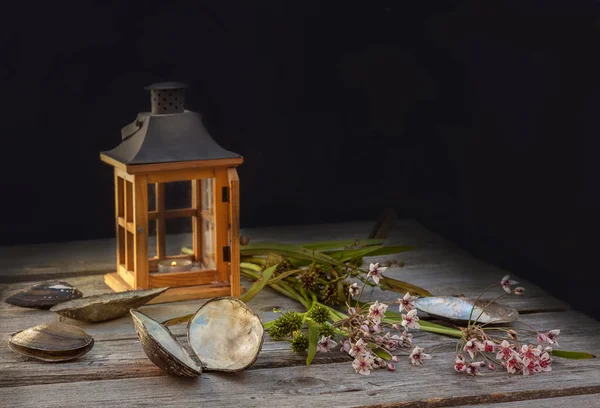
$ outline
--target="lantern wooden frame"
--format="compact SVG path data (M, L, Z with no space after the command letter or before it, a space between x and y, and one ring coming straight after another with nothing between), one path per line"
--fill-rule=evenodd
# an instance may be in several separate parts
M136 289L147 289L167 286L171 288L150 303L157 303L222 296L239 296L241 291L240 281L239 228L239 179L235 167L244 161L241 157L223 159L129 165L124 164L102 153L101 160L114 167L115 193L115 220L117 244L116 272L105 275L104 283L117 292ZM192 235L193 255L165 256L165 219L181 217L192 217ZM159 261L169 259L178 260L185 259L205 263L203 246L205 221L214 222L213 250L214 268L197 271L156 273ZM172 210L164 210L164 183L188 180L191 184L192 198L192 208ZM212 214L202 210L201 179L214 179ZM148 258L148 229L150 221L156 221L156 257ZM155 185L156 208L153 212L148 210L148 187L151 183Z

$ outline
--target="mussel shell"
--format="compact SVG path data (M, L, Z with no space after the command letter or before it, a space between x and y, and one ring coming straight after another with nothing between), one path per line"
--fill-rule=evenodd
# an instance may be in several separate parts
M461 323L468 323L475 300L471 299L448 296L442 296L438 297L422 297L415 300L415 307L419 310L428 313L429 315ZM478 322L483 324L496 323L507 323L512 322L518 319L519 315L518 311L511 307L494 302L488 306L488 301L479 300L476 304L471 317L471 321L476 320L485 307L483 314L479 317Z
M241 301L232 297L221 297L209 300L200 308L188 323L188 343L202 363L204 369L213 371L236 372L244 370L254 364L262 348L264 329L260 318Z
M50 362L57 362L71 360L79 357L87 353L93 348L94 342L93 338L80 328L72 325L61 323L43 324L15 333L10 336L8 344L10 349L20 354L40 360Z
M171 374L179 376L194 377L199 376L202 371L202 367L191 358L188 353L173 335L166 326L152 319L143 313L137 310L130 310L136 331L141 342L145 353L154 364Z
M50 311L69 318L81 321L90 322L99 322L114 319L122 316L128 313L130 309L135 309L143 305L168 290L169 287L145 290L138 290L84 297L59 304L51 308Z
M49 309L54 305L74 299L80 298L84 295L80 291L64 281L48 281L33 286L26 290L16 293L5 300L6 303L17 306L29 308L45 309Z

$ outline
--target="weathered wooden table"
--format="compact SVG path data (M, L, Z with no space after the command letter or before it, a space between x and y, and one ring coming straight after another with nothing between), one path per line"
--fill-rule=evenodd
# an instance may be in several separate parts
M600 359L578 360L555 359L552 372L527 377L510 375L502 370L484 371L484 375L473 378L456 373L453 368L456 340L420 331L415 333L415 341L434 357L423 366L413 367L406 361L399 362L397 371L375 370L369 376L355 375L348 356L338 352L319 353L311 366L305 366L305 358L290 351L287 343L271 341L267 335L259 359L251 369L237 374L204 373L197 380L168 377L145 357L129 316L98 324L75 322L96 339L93 350L76 361L54 364L28 360L10 351L6 345L9 333L58 319L51 312L13 307L1 301L0 306L0 406L5 407L191 407L205 406L268 407L340 407L363 406L392 407L428 407L469 406L503 408L527 407L600 407ZM56 244L0 248L0 296L2 301L11 294L41 280L58 277L76 286L86 295L109 292L101 275L114 268L114 240L99 240ZM385 244L413 244L418 250L386 257L405 261L405 268L389 268L386 273L426 288L435 294L462 294L476 297L481 290L504 276L505 271L478 260L411 220L399 220ZM522 314L522 319L540 329L561 329L561 348L600 354L600 323L545 293L533 284L521 281L527 289L526 296L503 297L503 302L516 307ZM296 242L366 238L373 224L361 222L313 226L266 228L242 231L254 241L269 240ZM266 321L273 319L272 307L284 310L303 310L296 304L267 288L248 304ZM142 311L159 320L194 312L203 301L188 301L144 306ZM168 244L175 250L189 243L187 235L169 237ZM397 297L391 292L382 292L376 289L370 297L390 301ZM185 341L185 326L172 326L174 334Z

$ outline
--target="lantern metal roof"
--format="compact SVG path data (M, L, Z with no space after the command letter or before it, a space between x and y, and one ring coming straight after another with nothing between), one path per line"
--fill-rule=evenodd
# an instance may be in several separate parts
M151 85L145 88L151 92L151 111L138 113L136 120L121 129L122 141L116 148L101 153L122 164L130 165L179 162L241 158L239 154L226 150L215 142L206 129L198 113L185 110L185 89L187 85L176 82L164 82Z

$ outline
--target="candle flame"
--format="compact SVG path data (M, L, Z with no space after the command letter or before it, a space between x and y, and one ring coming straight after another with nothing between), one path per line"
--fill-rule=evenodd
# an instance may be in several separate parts
M171 264L171 266L177 266L177 265L176 261L172 261Z

